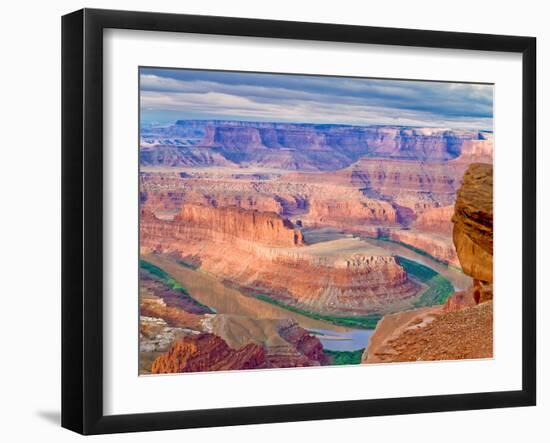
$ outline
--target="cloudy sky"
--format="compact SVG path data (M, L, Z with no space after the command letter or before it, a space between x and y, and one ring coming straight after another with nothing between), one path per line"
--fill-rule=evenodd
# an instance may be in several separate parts
M140 79L141 119L143 123L170 123L180 119L210 119L326 123L369 125L374 124L439 127L492 130L493 118L493 87L489 85L335 77L171 69L141 68Z

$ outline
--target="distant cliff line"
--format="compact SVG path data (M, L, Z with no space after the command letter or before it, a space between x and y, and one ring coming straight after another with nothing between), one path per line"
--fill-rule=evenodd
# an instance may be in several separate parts
M183 166L248 166L310 171L334 170L344 168L364 157L419 161L424 162L446 162L460 157L465 151L478 153L474 161L492 161L493 134L483 131L464 131L436 128L421 128L390 126L361 126L314 124L193 120L179 120L174 124L166 126L142 128L140 144L140 161L142 165Z
M154 127L165 127L173 125L214 125L244 127L264 127L268 128L287 127L318 128L383 128L406 129L418 130L427 129L442 131L448 131L458 133L475 133L492 134L494 131L487 129L477 129L465 127L460 128L456 127L440 126L435 125L431 126L421 125L398 125L371 123L361 124L337 123L306 122L296 121L274 121L225 119L178 119L172 122L160 124L160 123L143 122L143 129L147 130Z

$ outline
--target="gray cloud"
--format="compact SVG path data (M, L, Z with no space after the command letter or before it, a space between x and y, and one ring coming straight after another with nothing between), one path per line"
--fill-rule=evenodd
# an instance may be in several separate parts
M415 126L429 126L476 129L492 129L493 88L489 85L389 80L244 73L233 73L209 71L163 70L143 70L140 79L142 112L157 112L181 113L180 118L203 116L211 118L354 124L385 124Z

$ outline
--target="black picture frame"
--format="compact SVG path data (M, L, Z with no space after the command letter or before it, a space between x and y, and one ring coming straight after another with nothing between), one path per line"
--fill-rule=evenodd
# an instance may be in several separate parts
M296 421L524 406L536 405L536 55L536 38L525 37L401 29L204 16L84 9L64 16L62 20L62 426L83 434L94 434ZM103 31L108 28L306 40L508 52L522 54L523 74L522 123L523 219L522 320L522 390L510 391L314 403L121 415L103 415L103 298L103 197Z

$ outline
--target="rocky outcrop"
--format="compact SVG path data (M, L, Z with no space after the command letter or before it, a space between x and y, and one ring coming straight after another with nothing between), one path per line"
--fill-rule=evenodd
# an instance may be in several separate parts
M264 346L268 367L297 367L318 366L328 362L328 358L324 353L321 343L318 338L310 334L295 321L287 318L260 318L241 315L217 314L204 319L203 326L206 332L210 332L222 338L232 349L238 349L250 343L254 343Z
M454 359L490 358L493 354L493 306L492 267L493 217L492 196L493 192L492 165L486 164L472 164L465 173L463 183L458 193L454 214L452 219L454 224L453 237L460 262L465 273L474 278L474 285L469 289L454 294L441 306L420 309L384 316L378 324L362 357L362 361L366 363Z
M237 350L231 349L221 338L209 333L203 333L196 335L186 336L172 344L169 350L155 359L150 370L154 374L193 372L220 371L262 368L266 366L266 359L263 347L252 343L248 344Z
M322 364L327 364L329 360L328 356L324 353L322 344L318 338L312 335L307 331L298 325L295 321L289 320L284 320L279 323L278 328L279 335L286 341L295 347L296 350L301 354L305 356L310 360Z
M224 121L185 121L177 121L174 125L142 129L140 162L145 165L181 166L186 165L216 165L239 164L298 170L334 170L346 167L363 156L438 162L450 160L458 157L465 147L471 151L475 149L476 144L488 143L490 134L483 132L425 128L335 125Z
M492 283L493 265L493 169L489 164L477 163L471 165L465 173L463 184L457 195L453 220L454 225L453 238L463 271L475 279L488 283Z

